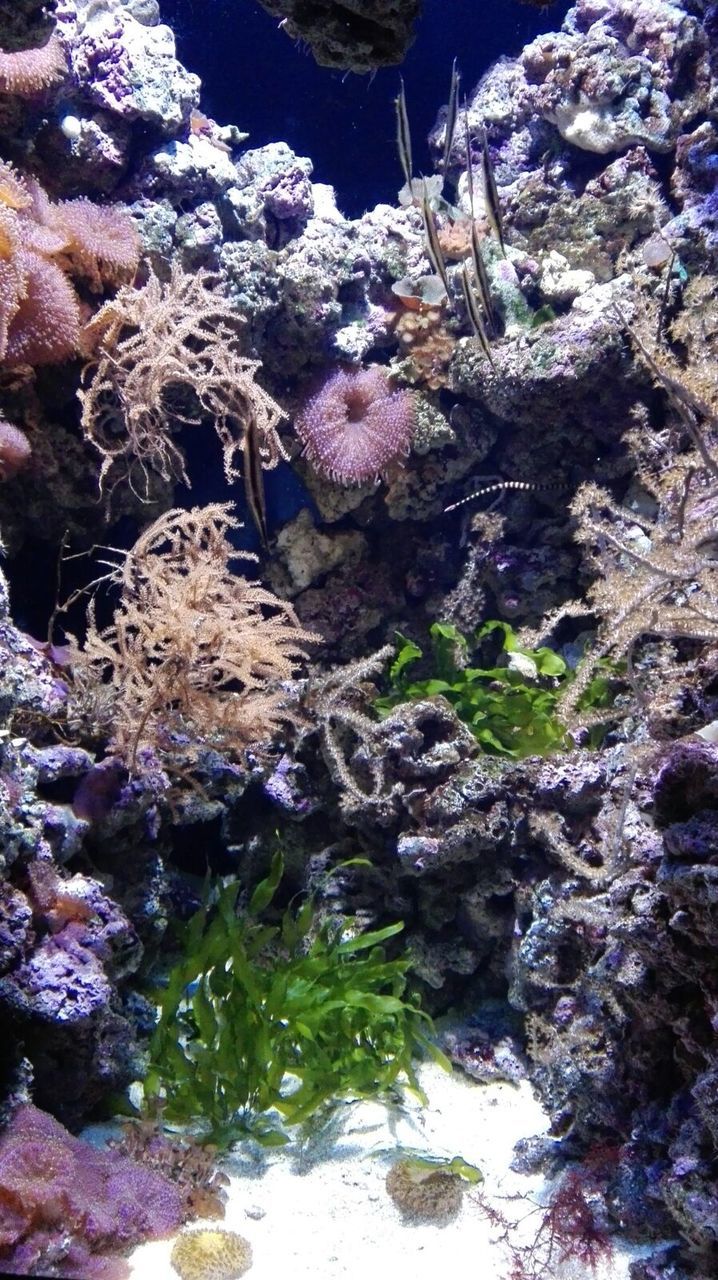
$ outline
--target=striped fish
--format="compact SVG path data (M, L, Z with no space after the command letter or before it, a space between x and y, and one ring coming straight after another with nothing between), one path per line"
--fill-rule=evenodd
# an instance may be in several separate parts
M243 479L246 503L259 534L263 547L268 550L269 541L266 506L266 499L258 433L254 414L250 411L245 424L243 444Z
M449 163L457 118L460 75L457 66L457 58L453 59L449 99L448 104L442 166L442 173L445 179Z
M411 189L412 179L412 159L411 138L406 103L406 98L403 79L400 79L400 90L395 102L397 126L397 143L400 162L407 184Z
M435 217L430 205L426 181L424 180L422 186L422 192L421 209L425 234L425 249L434 271L440 278L449 295L449 286L446 265L439 241Z
M491 352L489 340L473 286L466 264L463 262L461 270L461 285L466 309L472 330L493 369L495 366Z
M490 225L499 242L504 258L506 253L498 192L488 146L486 131L484 129L482 139L482 172L487 208L487 213Z

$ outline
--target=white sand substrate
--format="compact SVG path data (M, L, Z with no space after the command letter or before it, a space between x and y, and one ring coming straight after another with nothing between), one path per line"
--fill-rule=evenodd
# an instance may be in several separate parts
M547 1187L542 1177L516 1174L509 1169L514 1145L520 1137L546 1132L548 1120L528 1084L476 1084L457 1071L450 1075L433 1063L422 1066L418 1075L429 1100L427 1107L410 1097L398 1107L366 1102L344 1105L326 1131L307 1143L231 1156L224 1167L231 1178L225 1220L205 1224L236 1230L252 1244L253 1263L247 1280L452 1280L508 1280L510 1267L505 1246L468 1186L459 1215L444 1225L407 1223L386 1193L384 1181L399 1147L450 1157L459 1155L483 1171L482 1195L512 1221L523 1220L518 1232L524 1240L532 1240L540 1221L539 1202ZM629 1262L641 1251L620 1247L595 1271L574 1263L558 1264L546 1280L627 1280ZM174 1239L141 1245L131 1256L132 1280L178 1280L169 1260Z

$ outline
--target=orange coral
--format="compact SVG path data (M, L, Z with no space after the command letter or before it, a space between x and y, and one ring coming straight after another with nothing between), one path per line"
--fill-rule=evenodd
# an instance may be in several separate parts
M67 70L67 65L62 46L54 32L44 45L36 48L11 52L0 50L0 92L22 97L31 96L56 83L63 77Z
M423 307L420 311L407 310L401 313L394 327L404 353L410 359L402 369L402 374L407 380L423 384L435 391L447 385L448 369L456 344L455 337L445 328L442 307Z
M16 170L12 164L0 160L0 203L14 210L26 209L31 203L31 195L26 181Z
M79 351L81 332L80 303L67 275L84 276L92 290L99 292L106 286L115 286L132 277L139 261L140 240L128 213L115 206L99 206L84 198L52 202L37 181L19 174L12 166L0 161L0 360L12 365L24 364L33 365L63 361Z

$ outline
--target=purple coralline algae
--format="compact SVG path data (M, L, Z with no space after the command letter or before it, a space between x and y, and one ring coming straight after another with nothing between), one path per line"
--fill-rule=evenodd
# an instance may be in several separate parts
M125 1280L130 1268L121 1255L131 1246L147 1240L174 1234L184 1217L181 1194L175 1185L160 1175L114 1152L101 1152L67 1132L54 1118L32 1105L20 1106L0 1136L0 1262L6 1274L74 1277L78 1280Z

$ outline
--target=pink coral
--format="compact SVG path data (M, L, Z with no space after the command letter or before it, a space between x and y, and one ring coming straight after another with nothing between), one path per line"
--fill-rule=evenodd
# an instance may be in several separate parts
M0 416L0 480L9 479L25 467L31 456L31 448L29 440L23 431L19 428Z
M125 211L113 206L100 206L83 197L51 204L47 224L66 238L65 254L76 273L87 278L92 289L99 293L105 284L118 285L132 279L140 258L140 239L132 221Z
M54 1118L31 1105L20 1106L0 1138L0 1266L9 1274L60 1276L71 1275L79 1280L126 1276L129 1268L116 1254L145 1239L173 1235L183 1219L182 1196L177 1187L162 1176L114 1152L99 1151L69 1133Z
M141 242L128 212L117 206L100 206L85 198L53 202L35 179L19 174L12 166L0 161L0 360L10 365L38 365L63 361L77 353L81 346L80 302L68 276L82 276L96 293L131 279L139 261Z
M0 92L24 97L33 95L59 81L67 71L67 65L61 44L54 32L44 45L40 47L12 52L0 50Z
M4 358L9 365L39 365L61 361L69 358L77 351L80 337L80 313L77 297L69 281L57 265L28 250L23 250L17 255L24 277L24 292L8 327Z
M336 482L349 485L366 483L377 479L390 466L408 453L415 428L415 403L413 394L404 390L393 390L386 373L379 365L357 371L340 369L332 373L320 388L311 396L295 419L295 429L304 446L304 452L316 469Z

